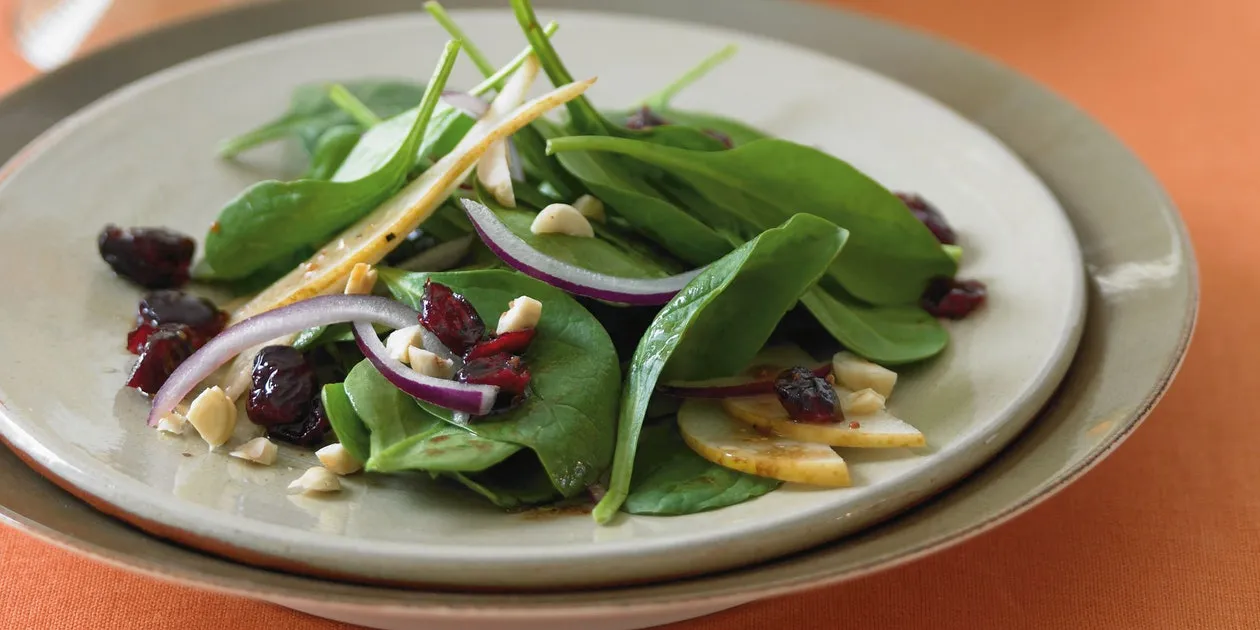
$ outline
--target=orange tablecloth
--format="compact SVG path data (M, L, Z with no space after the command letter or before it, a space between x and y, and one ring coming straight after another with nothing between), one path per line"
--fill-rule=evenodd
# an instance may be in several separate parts
M1189 223L1202 265L1203 305L1199 331L1181 376L1145 426L1114 455L1085 478L1034 511L964 545L907 566L835 588L757 604L676 626L676 630L895 628L1173 628L1217 630L1260 627L1260 424L1252 415L1260 405L1260 299L1260 266L1252 259L1260 226L1260 0L843 0L847 5L933 32L996 57L1043 82L1092 113L1130 145L1165 183ZM170 587L85 560L11 530L0 527L0 627L31 629L134 628L222 629L238 627L308 629L342 627L271 606ZM8 50L0 51L0 86L11 86L30 74Z

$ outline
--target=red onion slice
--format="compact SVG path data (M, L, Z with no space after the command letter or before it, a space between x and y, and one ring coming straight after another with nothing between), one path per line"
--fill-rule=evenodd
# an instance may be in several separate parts
M603 274L580 268L542 254L509 230L487 206L469 199L461 199L460 202L482 240L498 257L518 271L575 295L628 305L657 305L666 303L699 273L700 269L669 277L645 279L620 277Z
M442 93L441 98L447 105L457 110L474 119L480 119L486 115L490 108L490 104L478 97L466 92L451 90L447 90Z
M660 393L683 398L708 398L712 399L751 396L774 393L775 377L769 379L745 376L737 376L694 381L675 381L658 385L657 389ZM812 369L816 376L824 377L831 372L833 364L829 363Z
M494 386L463 383L423 375L403 365L389 356L385 347L368 322L356 321L353 325L356 341L361 351L383 376L397 388L415 398L455 411L469 414L484 415L491 412L500 388Z
M226 329L195 352L174 371L154 397L148 423L152 426L169 413L200 383L235 356L258 345L310 328L349 321L364 321L399 328L415 325L419 314L408 306L386 297L355 295L330 295L315 297L250 317Z

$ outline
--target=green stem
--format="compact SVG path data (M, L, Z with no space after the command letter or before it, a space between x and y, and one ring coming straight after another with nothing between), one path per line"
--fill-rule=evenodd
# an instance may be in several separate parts
M643 105L656 109L665 109L676 95L708 74L714 69L732 58L738 51L738 45L730 44L709 56L672 83L655 94L643 100Z
M527 47L516 56L506 65L497 71L490 74L480 83L468 92L475 96L479 96L492 89L502 89L509 77L518 70L528 57L534 53L533 47ZM543 30L544 35L549 38L559 29L558 23L551 21Z
M344 112L349 115L361 126L368 128L380 123L381 119L368 107L341 84L332 84L328 89L328 96L331 101Z
M447 32L452 38L461 42L463 46L463 50L483 75L490 76L495 73L495 68L484 54L465 34L437 0L430 0L424 3L424 7Z
M540 65L555 86L571 84L574 80L549 40L543 33L529 0L511 0L512 7L526 37L538 58ZM584 96L580 96L565 104L574 125L584 133L595 135L606 135L612 127Z

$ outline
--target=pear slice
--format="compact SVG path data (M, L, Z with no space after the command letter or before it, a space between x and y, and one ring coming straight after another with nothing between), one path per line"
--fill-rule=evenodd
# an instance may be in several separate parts
M755 396L722 399L721 406L730 416L751 425L787 438L832 446L868 448L921 447L927 444L924 435L913 426L883 410L874 413L844 417L837 413L837 421L830 423L809 423L792 421L774 393ZM837 397L842 398L852 392L848 389L836 385Z
M719 465L750 474L804 484L833 487L847 487L851 483L847 464L834 450L822 444L802 442L783 437L764 434L751 425L737 421L725 413L716 401L691 398L683 403L677 415L678 426L686 443L700 456Z

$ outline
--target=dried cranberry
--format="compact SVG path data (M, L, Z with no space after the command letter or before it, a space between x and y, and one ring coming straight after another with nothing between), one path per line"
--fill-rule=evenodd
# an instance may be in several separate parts
M625 124L626 128L638 130L649 129L660 126L668 125L670 123L653 111L647 106L643 106L628 116Z
M921 196L913 193L895 193L909 209L913 215L925 225L942 244L956 244L957 240L956 234L943 215L937 208Z
M246 409L250 420L256 424L267 426L296 423L300 421L309 413L317 386L314 371L302 353L290 346L269 346L262 349L255 358L252 374L252 385L247 402Z
M957 320L965 317L985 302L987 295L987 288L982 282L974 280L958 280L950 278L937 278L930 283L921 300L921 306L935 317L945 318Z
M465 356L465 360L471 360L502 353L513 354L521 354L527 349L535 335L535 329L530 329L508 332L482 341L473 347Z
M792 367L780 373L775 381L775 391L781 403L792 419L803 422L822 423L835 421L838 398L832 385L825 379L818 376L807 367Z
M331 426L321 400L316 396L308 412L298 421L286 424L274 425L267 428L268 435L279 440L303 447L314 447L323 443L330 430Z
M466 299L446 286L426 279L421 308L420 323L452 351L461 355L481 340L485 333L485 325L475 309Z
M531 378L528 368L520 357L506 353L500 353L467 361L456 375L456 380L468 383L492 385L499 387L502 391L516 395L523 394Z
M148 335L160 325L172 323L184 324L190 328L190 340L195 350L224 329L228 318L227 313L219 310L213 303L204 298L187 294L177 290L160 290L149 293L140 301L136 327L128 336L128 349L134 353L138 353Z
M118 274L148 288L168 288L181 286L189 280L189 268L195 249L195 242L187 236L162 228L121 228L108 224L98 237L98 250L103 259Z
M157 392L179 365L191 355L193 350L190 340L190 328L181 324L163 324L147 336L126 385L151 396Z

